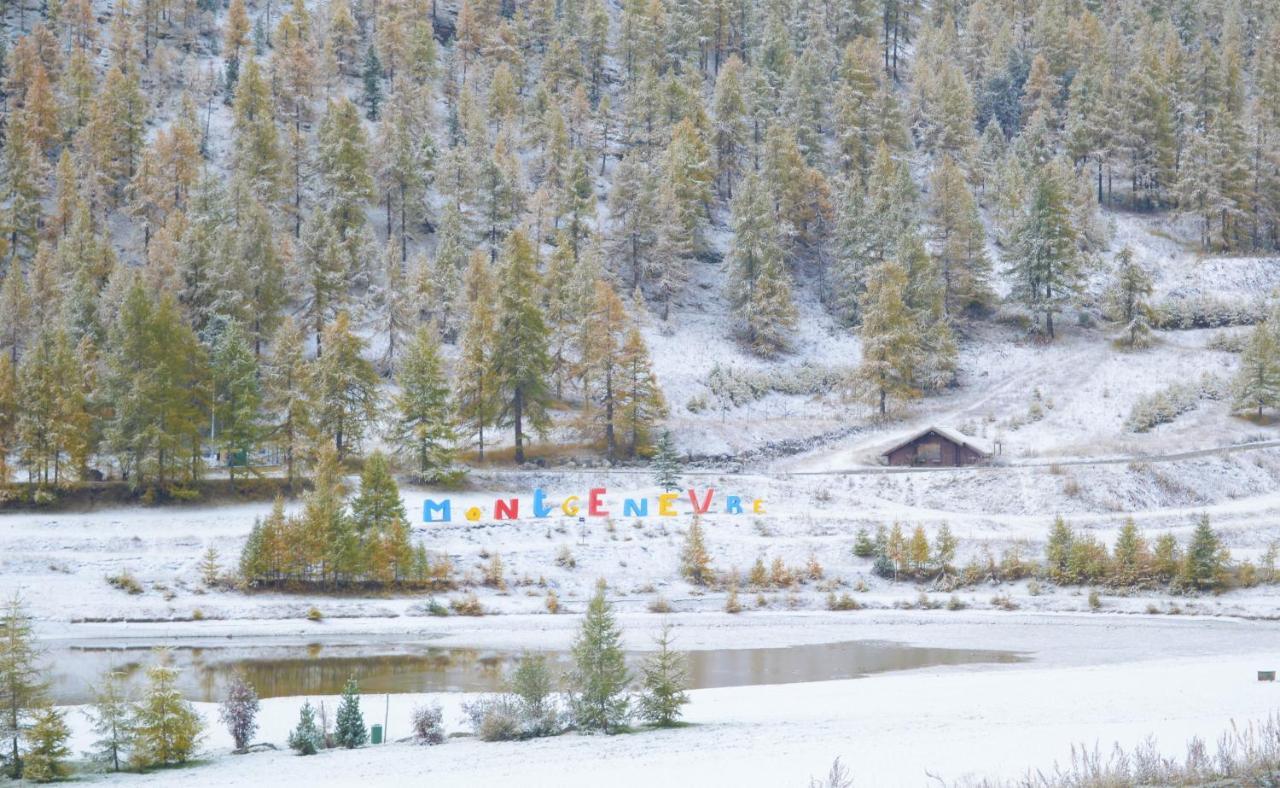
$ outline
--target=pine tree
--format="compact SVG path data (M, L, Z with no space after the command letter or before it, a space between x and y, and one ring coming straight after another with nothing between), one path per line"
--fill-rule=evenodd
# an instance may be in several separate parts
M213 433L210 437L223 451L230 476L234 480L237 466L250 463L249 455L257 449L262 431L261 424L262 395L259 368L243 330L238 322L232 321L226 325L215 341L212 353L211 368L213 375Z
M345 492L336 450L327 446L320 454L315 471L312 492L305 498L301 519L307 535L315 543L307 550L314 560L307 563L319 563L319 579L335 586L348 582L359 574L362 568L361 546L353 521L344 504Z
M1055 520L1052 526L1045 551L1046 565L1050 578L1058 582L1069 582L1068 566L1076 536L1060 515Z
M132 747L134 724L132 709L125 687L125 677L119 672L106 672L93 690L92 700L86 710L93 732L100 737L94 744L93 759L112 771L120 772L122 763L127 763L128 750Z
M1233 383L1234 406L1237 410L1256 409L1257 417L1261 418L1265 408L1280 408L1280 340L1276 335L1277 329L1272 323L1275 317L1255 327L1241 356L1240 368Z
M236 749L242 751L249 745L251 739L258 727L256 717L260 706L256 690L243 676L238 674L233 679L219 708L219 716L231 735Z
M936 535L934 545L935 555L938 565L945 571L956 558L957 541L948 524L944 522Z
M363 539L368 539L388 529L396 522L404 522L407 518L398 487L392 475L385 456L375 451L366 459L361 475L359 492L351 503L351 519L358 536Z
M10 476L9 456L16 451L17 437L17 426L19 422L18 403L18 382L15 368L7 355L0 354L0 486L8 483Z
M986 253L986 235L976 203L960 168L948 155L932 175L929 204L934 226L934 238L938 246L937 260L943 282L943 301L945 314L950 317L968 310L979 309L991 302L993 297L989 283L991 265Z
M656 483L666 491L676 490L680 486L681 466L679 457L672 442L669 430L663 430L652 461Z
M19 257L15 256L11 259L7 274L0 285L0 348L8 347L9 362L13 365L17 365L23 347L27 341L33 327L30 321L33 307Z
M15 595L5 603L3 613L0 617L0 741L4 741L9 777L19 780L23 771L23 761L20 756L19 743L27 734L32 723L33 710L40 708L44 703L46 688L38 662L41 655L36 641L32 619L20 597Z
M754 352L766 356L775 355L786 347L789 333L795 327L796 315L791 296L789 277L783 266L781 249L766 190L759 177L753 173L743 180L732 204L734 239L729 258L730 276L728 298L736 313L736 321L743 338Z
M483 462L484 448L484 429L496 421L499 406L498 391L493 362L496 340L493 307L496 300L495 288L486 263L487 254L477 251L471 255L464 286L468 310L462 333L460 358L455 374L455 407L460 426L470 434L476 435L479 449L479 459Z
M680 556L680 567L681 575L692 584L703 586L707 585L713 580L713 571L711 565L710 556L705 542L702 526L696 517L690 525Z
M25 731L27 747L21 775L27 780L38 783L44 783L62 779L70 772L66 761L72 753L67 743L72 733L65 719L65 713L48 704L33 711L31 727Z
M583 732L612 734L620 732L629 718L630 699L627 690L631 677L625 663L621 632L616 622L612 606L606 599L604 584L602 580L588 605L587 612L572 648L574 667L569 678L571 703L577 728Z
M393 222L399 226L394 229L398 237L401 263L407 260L409 231L424 215L427 188L436 159L436 147L429 128L430 114L424 100L424 91L401 77L395 81L375 143L375 178L385 204L388 238L393 234ZM438 260L442 258L445 234L442 226L436 253ZM398 215L393 218L393 205ZM442 329L447 328L442 320Z
M1221 542L1211 526L1209 518L1206 513L1199 518L1186 552L1181 572L1181 580L1187 585L1198 590L1206 590L1221 586L1223 579L1224 564Z
M1122 586L1134 586L1145 582L1151 558L1146 541L1137 527L1132 518L1127 518L1117 536L1113 549L1113 583Z
M888 415L890 404L916 398L921 394L916 386L917 374L924 357L924 349L916 322L907 303L908 293L907 271L896 261L890 261L879 266L872 274L860 304L862 319L860 334L863 341L862 360L857 373L868 400L877 410L882 419Z
M648 350L638 326L634 322L639 316L633 314L633 322L627 333L620 350L619 361L622 377L620 384L622 395L619 421L624 430L627 455L632 458L646 451L651 442L651 434L658 421L667 416L667 406L651 364ZM633 311L638 312L644 307L638 303Z
M688 680L687 666L684 655L671 649L671 625L665 625L655 640L658 649L645 663L642 669L642 691L638 700L640 718L659 727L670 727L675 725L681 713L681 707L689 701L686 691Z
M621 350L627 321L624 307L610 284L603 279L597 279L594 285L594 296L581 333L582 343L578 373L582 379L584 391L584 417L588 424L590 433L602 441L608 462L613 463L618 457L618 423L624 395Z
M272 442L282 451L288 485L292 488L296 479L295 466L303 458L310 441L314 405L311 381L310 365L305 357L303 345L305 341L300 325L287 318L277 330L272 355L265 368L264 407L269 416L272 427Z
M498 414L499 423L513 426L516 463L524 463L525 457L526 423L539 433L544 432L549 420L546 409L550 402L550 392L545 375L549 367L547 330L542 317L538 296L541 289L538 279L535 250L523 233L517 230L511 233L503 249L493 351L491 362L494 390L502 404Z
M1080 257L1077 245L1078 232L1072 223L1064 179L1055 164L1041 168L1035 179L1024 219L1016 230L1006 272L1013 278L1012 296L1034 312L1042 313L1044 318L1044 333L1052 338L1054 334L1053 315L1064 307L1079 289L1082 275Z
M335 736L337 743L344 748L351 749L363 746L367 740L368 734L359 705L358 687L354 675L348 679L343 691L337 713Z
M300 755L315 755L323 746L323 734L315 722L314 710L309 701L305 701L301 708L298 725L288 735L288 745Z
M363 97L366 108L366 117L370 120L374 121L378 120L382 97L381 81L383 74L382 66L374 46L370 45L367 50L363 65L362 79L363 87Z
M147 669L148 686L143 697L134 707L134 750L132 754L134 763L141 768L186 763L195 752L203 736L204 720L190 703L183 699L176 685L178 671L165 664L162 656L161 661Z
M427 481L436 479L453 464L455 436L449 400L450 389L444 374L436 332L432 326L421 326L409 344L396 376L400 391L394 398L395 419L392 424L390 437L400 453L413 458L420 479Z
M320 433L331 439L340 460L358 446L378 417L379 406L378 377L371 363L363 358L364 341L351 332L348 314L343 312L325 329L323 344L326 352L314 363L312 383L316 403L315 424Z

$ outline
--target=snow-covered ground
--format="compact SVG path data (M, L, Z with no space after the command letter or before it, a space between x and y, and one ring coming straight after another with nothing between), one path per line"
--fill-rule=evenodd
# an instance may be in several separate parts
M215 720L205 747L207 763L183 770L106 778L111 782L165 785L258 785L281 781L333 786L401 784L408 774L444 786L518 781L524 785L648 785L656 781L753 786L803 785L839 755L862 785L927 785L929 772L952 780L968 774L1008 776L1068 759L1072 743L1132 746L1151 734L1173 755L1195 734L1212 741L1230 723L1262 718L1277 707L1278 686L1255 682L1255 671L1275 668L1280 646L1280 592L1267 586L1215 596L1114 595L1101 588L1102 609L1090 611L1085 589L985 584L956 591L966 610L907 610L923 591L934 604L948 601L951 593L878 579L851 550L857 527L884 523L923 524L931 537L945 521L960 539L960 558L1017 545L1037 556L1055 511L1107 543L1130 512L1151 537L1168 529L1184 539L1199 512L1206 512L1237 558L1255 557L1280 535L1280 448L1257 448L1162 462L1018 467L883 474L688 474L687 484L718 491L704 525L714 565L745 573L757 557L798 567L816 557L825 577L788 590L742 590L743 614L725 614L723 593L692 588L678 576L678 552L690 520L685 499L680 516L578 521L574 518L420 525L414 537L452 557L460 575L478 580L487 555L500 554L509 589L475 588L490 616L431 618L421 594L388 594L369 598L202 589L197 562L209 545L231 566L262 504L19 513L0 517L0 595L23 592L52 653L74 645L169 645L358 642L510 649L567 647L597 577L606 577L631 649L646 649L660 624L670 620L682 649L750 648L860 640L1018 652L1025 662L928 668L839 681L697 690L687 711L692 727L608 738L574 736L508 745L457 739L433 750L402 743L300 759L283 752L235 756ZM495 496L519 496L527 510L534 486L546 489L552 501L602 485L615 516L623 498L657 494L646 473L577 471L475 473L470 491L453 494L455 512L475 503L488 511ZM265 700L260 739L282 746L302 698ZM724 514L725 494L764 499L765 515ZM391 696L391 735L403 736L415 695ZM459 710L463 695L442 696L449 731L467 732ZM829 613L827 591L853 594L867 609ZM105 577L129 570L144 586L136 596L111 588ZM424 500L450 494L409 487L403 494L408 511L419 518ZM550 616L543 605L548 588L556 590L567 612ZM367 697L368 722L381 721L384 698ZM84 718L74 713L77 749L89 746ZM995 594L1008 594L1021 609L1008 613L993 606ZM675 610L663 616L646 609L661 594ZM567 546L577 566L558 566L555 557ZM306 620L312 605L325 612L322 622Z
M178 771L111 777L111 784L192 785L399 785L412 778L435 785L638 786L664 782L681 785L802 786L839 756L861 786L933 785L929 773L951 781L967 775L1014 777L1029 768L1047 769L1068 759L1073 743L1108 750L1114 741L1129 747L1152 734L1167 754L1177 755L1193 735L1211 742L1232 723L1264 718L1280 704L1280 685L1256 682L1255 670L1274 668L1280 633L1272 624L1206 619L1027 614L890 612L878 613L685 614L673 617L682 647L854 638L885 639L924 645L1015 649L1033 657L1020 665L935 668L849 680L694 691L686 716L689 727L608 737L567 736L519 743L488 743L458 738L434 749L403 743L297 758L287 751L231 756L229 739L215 722L213 705L199 704L211 723L205 764ZM446 639L509 646L564 646L573 631L564 617L505 617L502 622L440 622L446 631L461 623L461 630ZM466 731L460 710L465 695L391 695L388 713L382 695L363 698L366 722L382 722L386 713L393 740L407 734L410 709L420 702L441 701L449 731ZM259 739L282 746L302 698L264 700ZM623 616L629 642L654 626L636 616ZM79 748L91 741L81 715L72 713Z

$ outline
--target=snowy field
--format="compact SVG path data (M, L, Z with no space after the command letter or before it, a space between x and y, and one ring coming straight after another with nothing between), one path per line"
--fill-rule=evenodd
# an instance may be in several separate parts
M725 614L723 593L693 588L678 577L678 554L689 519L686 499L678 517L578 521L574 518L419 525L414 537L451 556L459 574L478 582L486 557L497 552L506 566L507 591L475 587L488 615L478 618L428 616L425 595L391 594L367 598L216 591L200 587L198 559L212 545L230 566L263 504L7 514L0 521L0 594L25 593L50 653L77 645L170 645L358 642L431 644L499 649L564 649L597 578L606 577L631 650L644 650L663 621L673 623L679 649L751 648L871 640L922 646L1015 651L1024 662L927 668L838 681L696 690L687 711L688 727L670 731L490 744L463 737L433 749L402 743L298 759L286 750L235 756L210 704L199 707L212 721L202 764L175 771L97 778L114 784L199 785L309 784L330 786L403 784L407 774L437 786L512 783L536 786L688 784L803 787L839 756L861 785L924 786L974 775L1008 777L1068 760L1072 744L1131 747L1152 734L1169 755L1180 754L1192 735L1213 742L1231 723L1262 719L1280 703L1279 685L1256 682L1256 671L1278 667L1280 597L1273 586L1193 598L1153 592L1116 596L1101 588L1101 610L1090 611L1086 589L984 584L956 591L966 610L908 610L923 591L934 604L948 601L950 593L879 579L851 552L856 528L900 521L908 530L919 522L932 537L945 521L960 539L959 559L1017 544L1038 556L1055 511L1108 544L1129 512L1151 538L1167 529L1185 539L1197 515L1205 511L1236 558L1255 557L1280 534L1280 449L1254 448L1164 462L1015 467L889 474L689 474L688 485L718 490L704 528L715 568L747 571L757 557L801 567L811 556L822 564L825 577L791 590L742 591L743 614ZM452 495L455 511L473 504L489 508L495 496L519 496L527 508L534 485L546 489L552 501L605 485L610 509L620 509L621 498L657 494L647 474L592 471L475 473L472 490ZM282 747L303 698L266 699L258 739ZM409 710L424 696L392 695L388 722L393 740L406 733ZM726 494L765 500L761 516L723 514ZM468 733L459 708L465 695L440 695L449 732ZM866 609L831 613L824 606L828 590L851 593ZM127 569L143 586L136 596L111 587L104 579ZM405 507L418 518L424 500L444 493L405 488ZM382 721L384 695L365 696L367 722ZM72 714L78 750L91 741L82 715ZM565 612L550 616L543 605L548 588L558 593ZM646 612L659 594L674 607L669 616ZM1020 608L1013 612L994 608L993 596L1006 593ZM564 547L575 557L573 569L555 564ZM322 622L306 620L312 605L325 613ZM1062 491L1069 478L1082 490L1073 496Z

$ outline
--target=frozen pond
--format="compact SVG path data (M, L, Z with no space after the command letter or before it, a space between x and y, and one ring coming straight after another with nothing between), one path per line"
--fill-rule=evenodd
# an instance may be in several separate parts
M168 651L169 662L180 671L179 684L190 700L215 701L231 676L242 671L262 697L338 694L349 676L356 675L363 693L480 692L501 690L504 677L523 652L459 647L440 647L422 642L397 644L364 642L263 645L209 645L176 647ZM705 688L780 684L854 678L871 674L944 665L1020 662L1026 657L1010 651L914 647L885 641L852 641L787 647L699 650L687 653L692 688ZM52 691L57 703L82 703L89 700L92 685L106 670L120 671L134 684L143 681L146 667L158 658L149 647L73 646L49 650L48 657L53 666ZM567 651L544 652L557 673L565 673L572 663ZM635 652L628 655L634 667L645 657L644 652Z

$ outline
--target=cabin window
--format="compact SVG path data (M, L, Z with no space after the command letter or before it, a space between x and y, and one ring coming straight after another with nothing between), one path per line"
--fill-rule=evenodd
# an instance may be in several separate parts
M936 440L931 442L919 444L916 454L917 462L925 464L939 464L941 461L941 444Z

